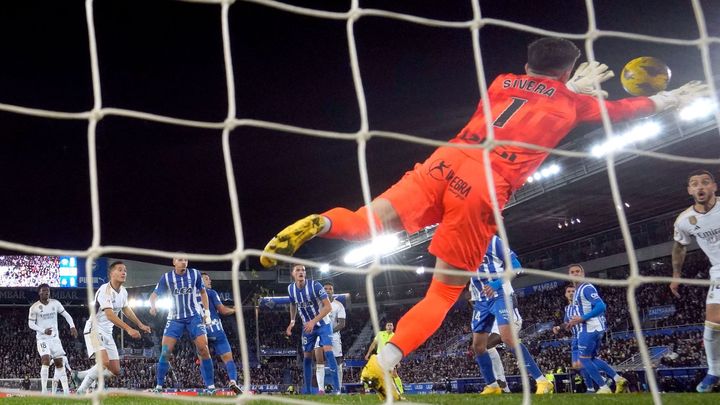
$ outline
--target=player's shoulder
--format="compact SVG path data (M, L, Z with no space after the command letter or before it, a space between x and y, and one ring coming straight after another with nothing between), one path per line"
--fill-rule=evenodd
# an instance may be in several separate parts
M684 224L685 220L692 216L694 212L693 206L690 206L679 214L676 219L674 224L676 225L674 226L680 226Z
M33 311L38 309L39 305L41 305L41 303L39 300L35 302L30 306L30 311Z

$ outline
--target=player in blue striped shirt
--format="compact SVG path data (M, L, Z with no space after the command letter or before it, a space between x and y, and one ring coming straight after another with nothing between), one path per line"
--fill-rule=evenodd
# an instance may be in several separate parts
M564 323L558 326L553 327L553 334L559 334L561 330L570 330L572 335L571 344L571 365L582 377L588 392L594 392L595 389L593 381L581 364L579 360L579 356L577 335L580 328L577 325L572 327L568 325L569 321L578 314L578 309L574 304L575 287L572 283L565 288L565 297L569 303L565 308Z
M492 329L494 322L497 321L500 337L514 355L516 349L522 350L523 357L529 374L536 380L537 389L535 394L545 394L553 392L553 384L545 378L526 347L521 343L513 340L510 322L510 312L514 312L516 308L507 308L503 294L506 287L512 295L512 287L509 283L504 285L502 279L486 277L490 274L502 274L508 266L505 261L503 241L495 234L491 240L482 263L478 269L476 277L471 278L470 289L474 305L472 322L473 336L473 346L476 356L476 361L487 385L481 394L502 394L503 391L496 380L491 357L487 350L488 335ZM514 252L510 251L511 260L510 269L522 267Z
M303 367L304 387L305 393L310 394L312 389L313 366L312 368L314 346L318 339L323 349L326 363L332 377L333 387L340 387L337 371L337 363L332 350L332 328L328 315L331 310L331 304L327 294L321 283L311 279L306 279L306 270L304 266L299 264L293 266L292 273L293 283L289 284L288 291L290 302L290 322L286 330L287 336L291 336L298 311L303 322L302 342L304 355Z
M602 360L596 357L606 328L604 315L606 307L597 290L592 284L585 282L575 282L576 290L572 300L577 312L568 322L568 327L577 327L577 342L579 361L588 374L598 386L597 394L608 394L613 393L599 372L603 371L616 382L616 388L615 393L625 392L628 381L617 373L612 367ZM572 276L585 277L584 268L578 264L571 264L568 269L568 274Z
M201 359L201 373L207 389L211 393L215 391L213 366L208 346L206 326L211 324L208 296L199 271L195 269L188 269L188 260L184 258L173 258L173 270L163 274L150 297L150 314L155 316L157 312L156 307L156 302L159 296L168 295L172 298L172 307L168 314L166 326L163 333L161 352L157 366L155 391L160 393L166 375L170 367L168 359L176 344L186 330L195 344L198 354ZM201 297L202 307L196 301L197 294Z
M220 316L227 316L235 313L235 309L223 305L218 294L212 287L212 281L208 273L202 272L202 279L205 286L208 297L210 310L211 322L207 327L208 339L209 344L213 346L215 355L220 357L225 365L228 374L229 382L229 387L238 395L242 392L240 388L237 384L237 370L230 344L224 330Z

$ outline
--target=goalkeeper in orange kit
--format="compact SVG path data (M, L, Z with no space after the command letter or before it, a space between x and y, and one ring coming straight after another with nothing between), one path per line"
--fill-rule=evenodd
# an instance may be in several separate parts
M481 263L490 239L497 231L489 190L493 186L501 210L512 194L544 161L549 152L515 145L494 146L489 155L490 173L486 173L482 148L439 147L431 156L408 172L398 182L372 201L372 216L367 206L354 211L339 207L301 219L278 233L266 246L261 260L262 266L269 267L277 264L274 254L293 255L302 244L314 237L350 240L370 239L369 217L379 231L404 230L411 234L429 225L439 224L428 251L436 257L436 269L461 269L474 273ZM571 42L558 38L542 38L529 44L525 74L503 74L497 77L488 88L490 116L486 117L481 103L468 123L450 143L465 145L480 145L485 141L490 125L496 141L516 141L553 149L579 123L600 121L600 107L597 97L604 93L595 86L613 76L606 66L596 62L580 64L573 77L572 72L581 51ZM460 295L470 276L435 274L425 297L400 319L395 335L377 356L372 356L362 373L362 380L384 395L386 389L383 376L430 337L440 326L448 311ZM698 82L691 82L677 89L648 97L636 97L613 101L603 101L611 120L618 121L648 116L686 103L706 92L708 87ZM538 394L551 392L550 385L538 384ZM396 399L400 394L391 387L386 388ZM542 375L533 377L542 383ZM488 184L486 174L494 180Z

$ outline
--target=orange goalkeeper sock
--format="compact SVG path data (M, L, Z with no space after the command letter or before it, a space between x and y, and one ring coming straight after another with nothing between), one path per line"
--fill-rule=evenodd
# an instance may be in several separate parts
M423 344L440 327L448 312L464 289L465 285L448 285L434 278L424 298L414 306L399 320L396 331L390 342L399 348L405 357Z
M341 239L351 241L365 240L371 237L370 229L368 221L368 215L367 208L363 207L354 212L342 207L337 207L323 213L321 215L329 219L331 224L329 230L320 236L324 238L335 239ZM373 212L373 218L378 232L382 232L382 225L378 216Z

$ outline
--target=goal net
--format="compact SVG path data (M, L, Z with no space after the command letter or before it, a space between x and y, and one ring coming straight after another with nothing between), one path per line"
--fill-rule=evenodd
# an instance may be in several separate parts
M8 154L35 149L33 131L54 134L41 139L61 151L56 139L66 134L76 141L80 132L85 148L69 147L88 164L82 176L75 160L56 188L89 189L84 202L58 191L59 198L72 200L85 211L91 233L85 246L67 248L61 236L40 244L27 234L0 239L3 250L42 255L87 257L87 274L92 274L94 260L103 255L120 254L170 259L182 250L190 261L231 262L234 302L241 303L239 270L246 259L256 265L265 242L285 224L310 213L299 209L307 203L315 212L337 205L364 206L436 147L445 146L470 117L479 98L487 112L488 84L498 73L522 71L528 41L541 36L558 36L582 43L583 59L608 62L618 75L624 62L647 52L674 58L672 89L692 79L703 79L716 95L719 36L717 9L711 1L694 0L657 8L646 26L636 27L643 19L624 19L647 4L551 1L543 5L500 5L477 0L446 2L333 2L250 0L213 0L129 2L121 7L111 2L87 0L76 9L72 36L85 35L88 54L73 49L53 59L86 93L67 98L72 86L39 78L46 98L0 95L0 109L9 120ZM626 287L628 312L645 368L652 369L636 300L636 289L647 283L668 283L672 279L641 274L620 180L637 173L620 173L617 166L639 156L652 164L673 166L685 174L690 166L703 165L716 170L720 163L716 151L686 148L698 154L670 154L666 147L683 142L712 142L717 145L718 112L686 122L674 111L658 116L670 137L653 139L647 126L629 138L621 138L631 126L611 124L607 111L602 107L602 126L591 145L580 135L550 151L548 163L509 201L513 208L595 173L606 173L607 179L597 186L613 213L605 222L618 225L630 275L620 280L588 277L594 285ZM417 266L380 261L382 254L372 251L364 266L332 264L334 274L351 274L363 279L374 333L380 330L375 287L378 276L419 272ZM236 312L243 387L251 387L246 321L241 310ZM184 229L181 217L193 224L186 238L198 239L192 250L179 243L159 243L155 240ZM517 212L501 215L493 186L489 188L500 237L515 246L505 226ZM25 18L28 26L37 13L47 25L62 7L55 4L45 11L17 10L5 18ZM287 262L322 266L322 251L308 247L302 257L282 257ZM18 46L8 50L9 59L41 58L17 35ZM566 274L527 267L524 275L562 281L572 280ZM548 213L554 228L583 222L576 214ZM500 144L519 145L542 151L542 147L495 141L491 127L486 142L478 146L489 153ZM519 360L525 404L531 402L527 371ZM662 403L654 373L646 374L655 404ZM154 186L134 193L134 183L151 176ZM618 82L603 83L614 99L622 96ZM106 393L102 376L92 402L101 402ZM67 163L61 152L49 157L39 152L41 160ZM556 177L553 160L574 171ZM407 245L422 243L422 235L402 235ZM68 57L86 58L79 67L63 64ZM687 285L709 286L706 279L683 279ZM149 206L162 206L167 212L144 214ZM27 80L21 69L5 74ZM208 205L199 221L194 208ZM77 237L72 224L59 227ZM164 218L144 228L153 215ZM88 283L88 301L94 297L92 283ZM276 229L265 235L256 233L271 226ZM504 277L510 282L517 274L507 272ZM374 239L380 236L371 222ZM30 205L41 212L44 205Z

